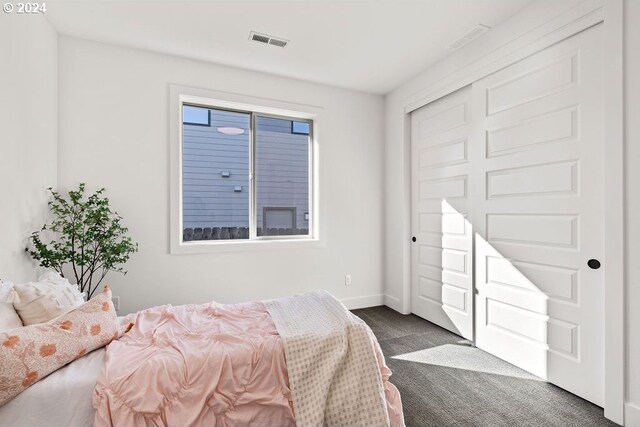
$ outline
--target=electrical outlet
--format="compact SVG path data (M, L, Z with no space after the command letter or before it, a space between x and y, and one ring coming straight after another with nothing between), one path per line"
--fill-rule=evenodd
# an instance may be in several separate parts
M118 296L112 296L112 302L117 313L119 311L120 307L120 297Z
M350 286L352 284L352 280L351 275L345 275L345 286Z

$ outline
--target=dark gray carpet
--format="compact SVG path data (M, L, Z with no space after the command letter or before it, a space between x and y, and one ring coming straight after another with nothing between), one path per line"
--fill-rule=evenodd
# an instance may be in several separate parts
M390 381L396 385L401 394L407 426L489 426L493 427L506 426L538 427L545 426L573 426L580 427L617 425L604 418L602 409L570 393L543 381L512 365L471 346L470 342L414 315L402 315L387 307L375 307L352 311L369 325L379 340L388 365L393 373Z

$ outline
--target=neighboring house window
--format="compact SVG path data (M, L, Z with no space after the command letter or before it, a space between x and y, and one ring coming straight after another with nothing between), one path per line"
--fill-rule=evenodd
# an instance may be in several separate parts
M292 121L292 126L291 131L293 134L308 135L310 134L310 124L307 122Z
M183 124L187 124L201 126L210 126L210 113L209 109L195 106L183 105Z
M279 230L284 229L296 229L296 207L286 207L282 208L276 207L263 207L263 224L262 226L264 235L278 235Z
M248 111L241 111L191 105L184 103L182 107L182 218L183 242L226 240L255 240L312 237L311 219L308 214L312 209L312 121L290 117L270 115Z

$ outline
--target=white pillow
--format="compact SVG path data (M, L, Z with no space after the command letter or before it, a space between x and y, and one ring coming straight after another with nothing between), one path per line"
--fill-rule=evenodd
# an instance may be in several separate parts
M0 302L13 302L15 293L13 289L13 284L12 282L4 281L0 279Z
M22 327L23 325L21 320L14 308L13 303L15 292L14 292L12 283L0 281L0 333L6 331L17 328Z
M13 304L21 319L25 326L38 323L43 323L61 315L84 303L84 298L75 285L71 285L68 280L64 279L57 272L47 272L41 276L37 282L32 282L24 284L18 284L14 285L16 296Z
M21 320L14 308L13 303L0 302L0 333L14 329L22 327L23 325Z

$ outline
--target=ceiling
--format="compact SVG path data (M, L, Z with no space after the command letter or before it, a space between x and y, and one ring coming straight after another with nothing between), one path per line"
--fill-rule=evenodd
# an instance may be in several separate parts
M529 4L531 0L281 0L233 0L185 1L51 0L47 2L47 19L62 34L191 58L377 94L386 94L450 53L447 46L478 23L494 27ZM290 40L289 45L284 49L248 40L250 30Z

